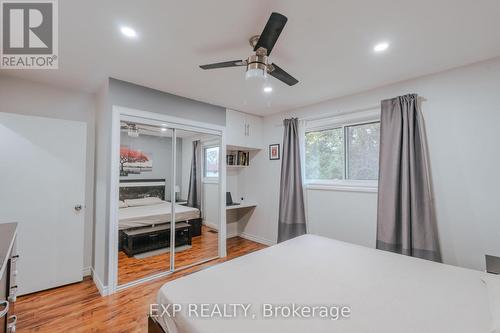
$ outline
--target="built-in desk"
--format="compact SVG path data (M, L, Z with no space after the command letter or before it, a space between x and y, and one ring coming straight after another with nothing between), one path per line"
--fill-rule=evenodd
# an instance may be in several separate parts
M238 205L227 206L226 209L227 210L231 210L247 208L252 208L258 206L256 205L258 204L249 202L245 202Z

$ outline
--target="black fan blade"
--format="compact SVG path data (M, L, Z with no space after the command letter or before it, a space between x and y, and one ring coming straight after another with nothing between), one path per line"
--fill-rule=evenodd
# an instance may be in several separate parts
M285 25L287 21L287 17L279 13L273 12L270 17L263 31L262 32L258 41L254 48L254 52L261 47L266 48L268 57L269 56Z
M290 86L292 86L299 82L299 81L285 71L275 64L274 63L272 64L273 70L268 72L270 75L285 83Z
M246 66L246 62L242 60L233 60L235 61L231 61L216 63L204 65L200 65L200 69L201 68L205 70L210 69L224 68L229 67Z

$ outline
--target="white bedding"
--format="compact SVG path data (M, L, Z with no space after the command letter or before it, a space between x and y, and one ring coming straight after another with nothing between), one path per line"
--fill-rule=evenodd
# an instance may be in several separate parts
M486 273L431 262L354 245L317 236L307 235L212 267L167 283L160 289L157 298L159 304L182 304L182 310L173 318L164 315L158 320L167 333L276 332L294 332L391 333L490 333L493 323L488 293L482 279ZM189 303L252 303L251 312L256 314L257 319L262 317L261 307L264 303L277 304L322 305L348 305L351 309L351 318L337 321L326 319L274 319L256 320L244 317L215 319L189 317L187 307Z
M171 202L162 201L161 203L152 205L138 206L123 208L119 209L119 230L131 228L148 226L162 223L171 222ZM200 211L195 208L175 204L176 221L183 221L200 217Z

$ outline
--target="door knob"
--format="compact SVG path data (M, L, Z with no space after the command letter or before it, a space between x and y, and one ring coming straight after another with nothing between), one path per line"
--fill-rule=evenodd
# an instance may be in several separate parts
M75 208L74 206L75 211L79 212L80 211L81 211L83 207L81 206L83 205L75 205Z

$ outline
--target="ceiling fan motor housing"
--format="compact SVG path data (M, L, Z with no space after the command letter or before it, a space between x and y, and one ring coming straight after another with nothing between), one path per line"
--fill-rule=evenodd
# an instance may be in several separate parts
M268 57L264 55L259 55L255 54L257 55L251 55L247 60L247 71L254 69L259 69L264 71L265 73L267 70L267 65Z

